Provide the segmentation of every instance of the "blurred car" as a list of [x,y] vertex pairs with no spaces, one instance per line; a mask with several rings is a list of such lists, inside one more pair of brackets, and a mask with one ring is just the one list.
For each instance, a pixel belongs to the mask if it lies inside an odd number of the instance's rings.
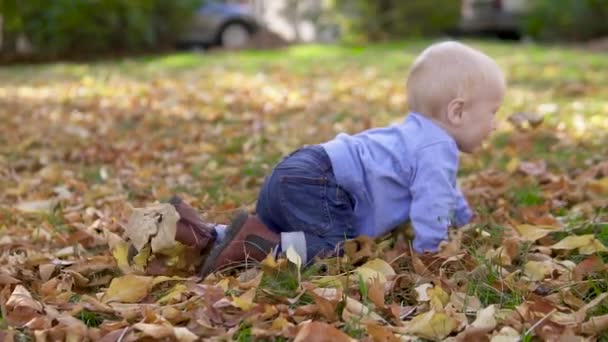
[[529,0],[461,0],[461,17],[459,25],[460,32],[465,33],[478,33],[495,34],[500,37],[509,38],[519,38],[521,34],[521,20],[528,7]]
[[247,1],[235,1],[207,1],[197,12],[192,22],[178,41],[178,47],[198,47],[220,46],[231,49],[241,48],[247,45],[253,35],[259,29],[259,24],[254,15]]

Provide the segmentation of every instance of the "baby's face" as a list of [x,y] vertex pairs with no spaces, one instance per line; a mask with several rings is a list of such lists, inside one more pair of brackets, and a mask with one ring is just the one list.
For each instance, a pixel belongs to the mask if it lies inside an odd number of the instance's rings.
[[468,153],[474,152],[490,134],[490,133],[496,129],[496,113],[499,109],[502,103],[504,96],[504,86],[498,85],[485,87],[476,93],[473,98],[467,109],[464,110],[464,121],[456,137],[457,143],[461,151]]

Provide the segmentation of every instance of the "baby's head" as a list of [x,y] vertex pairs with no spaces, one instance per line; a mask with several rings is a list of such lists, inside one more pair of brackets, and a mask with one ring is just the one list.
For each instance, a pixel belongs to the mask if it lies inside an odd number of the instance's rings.
[[491,58],[479,51],[460,43],[450,41],[435,44],[425,49],[415,61],[411,68],[407,83],[407,97],[409,110],[426,116],[432,119],[447,131],[455,140],[460,150],[464,152],[471,152],[481,145],[482,141],[495,129],[495,114],[501,105],[506,87],[505,79],[497,63]]

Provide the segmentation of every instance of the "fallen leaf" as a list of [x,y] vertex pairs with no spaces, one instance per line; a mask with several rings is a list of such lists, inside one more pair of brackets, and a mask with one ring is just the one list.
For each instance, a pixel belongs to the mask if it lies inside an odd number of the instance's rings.
[[129,274],[124,276],[116,278],[112,280],[108,289],[103,296],[102,301],[104,303],[114,302],[131,303],[137,303],[148,295],[148,292],[152,285],[154,278],[151,277]]
[[371,302],[378,308],[385,308],[385,284],[378,279],[379,278],[374,278],[368,288],[367,295]]
[[367,332],[372,338],[374,342],[397,342],[401,341],[391,330],[384,326],[376,324],[367,324],[366,327]]
[[366,283],[371,281],[375,278],[379,279],[383,283],[387,282],[387,277],[392,276],[396,274],[392,267],[385,261],[377,258],[366,262],[366,263],[356,268],[355,271],[360,278]]
[[342,317],[344,321],[348,321],[352,318],[359,320],[384,321],[382,317],[360,302],[350,297],[346,297],[346,305],[343,311],[343,315]]
[[345,241],[343,249],[344,249],[344,253],[349,259],[350,263],[357,264],[363,260],[367,259],[373,255],[373,248],[375,244],[374,240],[370,237],[365,235],[361,235],[356,238]]
[[555,267],[552,261],[528,261],[524,266],[524,274],[529,277],[531,281],[539,281],[543,280],[547,276],[552,273]]
[[140,331],[145,336],[151,337],[155,339],[160,339],[167,338],[175,336],[173,327],[168,326],[159,324],[141,323],[137,323],[133,325],[133,328]]
[[321,342],[353,342],[357,341],[333,326],[323,322],[309,321],[300,325],[297,335],[295,337],[294,342],[306,342],[310,341]]
[[452,291],[450,297],[450,301],[454,306],[456,310],[461,311],[466,313],[471,312],[478,312],[481,308],[481,303],[479,299],[474,296],[470,296],[462,292]]
[[433,284],[427,283],[418,286],[414,289],[417,295],[417,301],[422,302],[430,301],[430,298],[428,294],[428,289],[429,289],[433,288]]
[[434,340],[439,340],[443,339],[453,332],[459,325],[457,321],[443,312],[438,312],[431,310],[414,317],[408,324],[406,331],[411,334],[424,338]]
[[551,246],[552,249],[560,249],[569,250],[578,249],[580,254],[592,254],[598,252],[604,252],[608,251],[608,249],[600,241],[595,238],[593,234],[586,234],[588,235],[569,236],[565,238],[559,242]]
[[517,342],[521,341],[521,333],[510,327],[503,327],[499,332],[493,335],[492,336],[490,340],[492,342]]
[[19,326],[23,325],[32,319],[39,316],[43,313],[43,307],[41,303],[33,299],[29,291],[22,285],[16,285],[13,291],[5,304],[7,312],[7,320],[13,325]]
[[296,265],[298,269],[300,269],[302,264],[302,260],[300,256],[291,245],[290,245],[286,252],[286,256],[289,261]]
[[122,272],[126,274],[131,273],[131,270],[129,264],[128,258],[129,248],[129,243],[123,242],[113,248],[112,254],[116,260],[117,265]]
[[165,203],[145,208],[134,208],[130,218],[125,228],[125,233],[133,243],[134,247],[139,251],[149,242],[153,253],[176,246],[177,241],[175,240],[176,226],[179,216],[172,204]]
[[605,315],[597,316],[589,318],[589,320],[581,325],[580,330],[581,333],[589,335],[593,335],[601,333],[608,329],[608,314]]
[[24,201],[15,205],[15,208],[25,213],[46,213],[51,211],[57,204],[57,200],[53,199],[46,200]]
[[198,341],[199,337],[187,328],[185,327],[173,327],[173,332],[175,337],[178,342],[191,342]]
[[237,297],[233,296],[232,303],[232,305],[239,308],[244,311],[248,311],[252,309],[253,308],[255,304],[253,302],[254,299],[256,294],[256,288],[251,288],[251,289],[247,291],[240,296]]
[[177,284],[165,295],[156,301],[159,305],[171,304],[181,302],[189,291],[186,285],[182,284]]
[[535,241],[553,232],[561,231],[562,229],[561,227],[553,226],[538,226],[526,224],[515,225],[515,228],[519,234],[524,240],[529,241]]

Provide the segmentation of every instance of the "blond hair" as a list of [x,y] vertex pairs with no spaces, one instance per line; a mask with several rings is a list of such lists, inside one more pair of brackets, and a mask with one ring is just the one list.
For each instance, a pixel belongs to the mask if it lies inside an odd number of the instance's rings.
[[433,117],[440,115],[454,98],[462,97],[468,105],[474,93],[482,87],[497,83],[504,87],[505,82],[503,74],[495,61],[483,53],[466,45],[457,42],[449,41],[434,44],[423,51],[414,62],[410,70],[407,82],[407,103],[410,111]]

